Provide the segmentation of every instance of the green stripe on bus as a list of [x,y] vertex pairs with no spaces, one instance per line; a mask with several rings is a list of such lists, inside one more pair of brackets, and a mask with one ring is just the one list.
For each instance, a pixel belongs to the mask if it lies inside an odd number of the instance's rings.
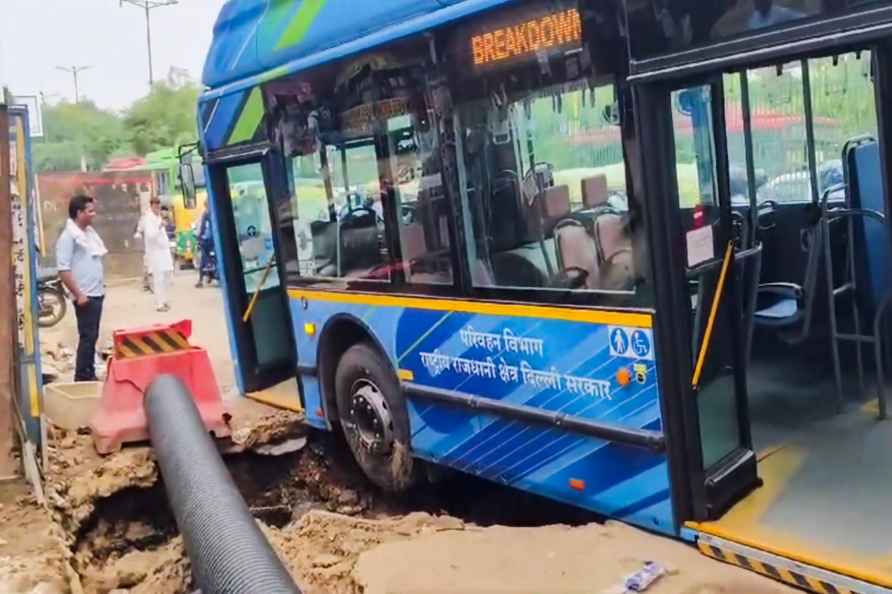
[[296,45],[302,41],[325,4],[328,0],[304,0],[294,18],[288,26],[279,41],[275,49],[280,50]]
[[260,87],[255,87],[252,91],[235,126],[227,144],[230,145],[248,141],[252,139],[260,124],[263,115],[264,109]]

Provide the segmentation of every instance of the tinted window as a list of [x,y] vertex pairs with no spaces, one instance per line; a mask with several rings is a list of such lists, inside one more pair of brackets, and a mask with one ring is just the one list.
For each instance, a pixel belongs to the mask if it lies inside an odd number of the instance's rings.
[[[493,14],[491,18],[474,24],[470,33],[460,29],[455,32],[452,91],[454,96],[456,141],[459,152],[459,189],[473,286],[484,288],[633,292],[639,280],[634,257],[641,247],[635,237],[635,207],[630,208],[621,121],[622,96],[615,82],[624,59],[621,43],[609,44],[597,28],[606,3],[588,12],[569,2],[531,2]],[[547,52],[481,64],[465,64],[474,57],[461,53],[468,38],[488,34],[484,31],[519,31],[548,20],[574,19],[582,40],[553,44]]]
[[755,168],[762,175],[757,190],[757,201],[772,200],[779,202],[807,202],[813,200],[810,179],[802,63],[794,62],[783,65],[751,70],[747,72],[750,95],[750,115],[752,130],[753,154]]
[[678,52],[756,33],[781,29],[821,17],[833,17],[878,7],[889,3],[884,0],[715,0],[707,2],[700,0],[626,0],[630,29],[630,42],[633,58],[640,60]]
[[296,243],[289,271],[298,271],[301,277],[423,284],[452,284],[451,225],[441,174],[438,133],[429,104],[427,78],[431,70],[427,65],[428,48],[427,41],[410,41],[342,63],[332,64],[266,86],[268,109],[273,113],[290,169],[293,188],[289,211],[281,218],[288,234],[293,233]]
[[245,290],[249,293],[278,286],[279,278],[276,268],[274,244],[265,184],[261,165],[256,163],[231,167],[226,169],[230,200],[236,229],[238,245],[245,285]]

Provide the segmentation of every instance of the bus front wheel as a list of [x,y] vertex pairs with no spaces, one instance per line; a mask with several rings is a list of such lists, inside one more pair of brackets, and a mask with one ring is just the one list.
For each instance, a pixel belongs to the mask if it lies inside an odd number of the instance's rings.
[[394,493],[405,492],[416,482],[418,464],[411,455],[409,422],[406,403],[397,380],[383,356],[371,344],[359,343],[349,348],[341,358],[336,371],[335,384],[339,418],[344,436],[356,461],[369,479],[383,490]]

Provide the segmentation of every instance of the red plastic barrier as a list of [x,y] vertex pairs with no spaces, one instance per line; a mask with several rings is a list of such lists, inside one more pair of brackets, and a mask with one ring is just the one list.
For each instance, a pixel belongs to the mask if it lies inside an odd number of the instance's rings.
[[230,430],[226,421],[226,412],[207,351],[188,344],[187,339],[191,332],[191,321],[168,325],[160,325],[114,332],[115,352],[109,364],[100,404],[90,423],[95,447],[100,454],[108,454],[119,450],[124,443],[147,441],[148,429],[143,403],[146,391],[154,379],[163,374],[174,374],[189,388],[208,431],[218,437],[229,436]]

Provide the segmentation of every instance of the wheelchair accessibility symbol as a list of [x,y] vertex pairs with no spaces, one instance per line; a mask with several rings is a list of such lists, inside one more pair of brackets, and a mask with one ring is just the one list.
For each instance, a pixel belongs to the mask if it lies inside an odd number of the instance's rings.
[[609,332],[609,345],[610,355],[614,357],[625,357],[633,359],[646,360],[654,360],[652,333],[650,330],[620,327],[610,327]]

